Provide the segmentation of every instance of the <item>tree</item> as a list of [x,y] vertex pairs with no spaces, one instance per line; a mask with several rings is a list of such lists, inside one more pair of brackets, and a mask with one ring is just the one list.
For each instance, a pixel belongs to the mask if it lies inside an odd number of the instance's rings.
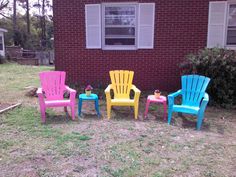
[[29,0],[26,0],[26,12],[27,26],[27,31],[30,36],[30,21],[29,8]]
[[18,0],[21,4],[20,5],[22,8],[26,10],[26,16],[27,30],[28,35],[30,35],[30,12],[29,14],[30,10],[29,0]]
[[13,35],[14,45],[18,45],[17,40],[17,36],[18,36],[16,28],[16,1],[18,0],[13,0],[13,19],[12,17],[13,25]]
[[[32,50],[50,49],[52,47],[50,39],[53,37],[53,27],[52,16],[48,15],[48,10],[52,7],[49,0],[12,0],[8,7],[11,6],[10,12],[6,13],[7,17],[0,18],[0,26],[4,26],[8,31],[5,35],[5,40],[7,45],[18,45],[24,48]],[[22,14],[22,9],[26,10],[23,16]],[[38,11],[33,10],[33,8],[37,7]],[[35,5],[36,1],[41,4]],[[0,0],[1,5],[2,0]]]
[[0,0],[0,15],[6,18],[10,18],[6,15],[6,10],[7,10],[11,9],[9,7],[9,0]]
[[52,8],[52,5],[51,5],[49,0],[38,0],[38,2],[33,5],[36,9],[37,7],[39,11],[39,14],[35,15],[39,18],[41,30],[41,44],[42,48],[45,48],[47,44],[46,29],[46,20],[50,20],[50,18],[47,13],[47,9],[48,10]]
[[9,3],[9,1],[7,0],[1,0],[0,3],[0,11],[2,11],[5,7],[6,9]]

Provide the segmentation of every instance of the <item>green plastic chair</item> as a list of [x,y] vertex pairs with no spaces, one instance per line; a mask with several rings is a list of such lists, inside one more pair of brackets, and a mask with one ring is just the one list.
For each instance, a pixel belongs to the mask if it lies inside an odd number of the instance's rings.
[[[172,114],[174,112],[180,112],[190,114],[197,115],[197,130],[200,130],[202,122],[204,118],[204,115],[205,109],[209,101],[209,97],[207,93],[205,92],[208,85],[210,81],[210,78],[204,76],[196,75],[186,75],[181,77],[182,87],[182,89],[176,92],[169,95],[168,96],[168,124],[172,123],[171,122]],[[183,104],[179,105],[174,104],[174,98],[180,95],[182,95],[182,103]]]

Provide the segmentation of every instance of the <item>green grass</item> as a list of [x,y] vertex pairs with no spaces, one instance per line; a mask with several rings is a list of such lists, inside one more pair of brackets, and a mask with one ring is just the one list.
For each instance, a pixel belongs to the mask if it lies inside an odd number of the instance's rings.
[[5,103],[9,102],[11,103],[18,102],[24,100],[23,94],[24,96],[25,87],[32,86],[38,87],[39,85],[39,75],[38,77],[39,72],[44,71],[51,70],[55,69],[53,67],[41,66],[26,66],[15,64],[10,63],[8,64],[1,64],[0,67],[0,94],[1,92],[0,102],[5,102]]
[[9,148],[9,147],[14,145],[14,142],[10,140],[0,140],[0,149],[1,149],[5,150]]
[[[127,118],[128,114],[120,112],[116,114],[116,109],[112,112],[117,119],[112,119],[108,121],[105,119],[96,119],[88,114],[84,120],[75,121],[65,120],[65,112],[54,109],[47,110],[47,124],[41,124],[38,101],[37,98],[25,96],[25,87],[31,85],[38,87],[39,83],[38,72],[53,69],[49,67],[38,67],[24,66],[13,64],[0,65],[0,87],[0,103],[23,102],[22,106],[0,115],[0,170],[2,176],[31,176],[36,173],[36,176],[79,176],[130,177],[138,176],[153,177],[186,176],[234,176],[234,165],[233,160],[236,155],[235,136],[235,130],[236,122],[232,118],[236,113],[232,110],[229,111],[225,110],[208,108],[206,113],[207,121],[204,125],[210,125],[208,129],[205,126],[201,132],[196,131],[190,126],[186,128],[182,128],[182,119],[174,116],[175,124],[170,126],[165,122],[152,119],[143,121],[134,121],[132,115]],[[158,105],[153,105],[153,111],[148,112],[154,116],[162,116]],[[106,115],[106,105],[104,101],[100,99],[100,107],[102,115]],[[143,114],[146,98],[140,99],[140,115]],[[224,131],[218,132],[219,127],[224,129]],[[224,121],[220,118],[224,116]]]
[[[53,128],[52,126],[48,125],[41,124],[40,117],[40,113],[34,108],[30,107],[26,107],[22,106],[24,107],[17,108],[10,112],[6,114],[4,119],[2,123],[8,126],[5,130],[10,127],[11,129],[15,129],[19,132],[24,133],[29,136],[33,136],[36,138],[43,138],[50,139],[51,148],[63,154],[64,150],[67,157],[69,153],[65,152],[70,150],[69,144],[74,147],[80,147],[85,148],[82,146],[87,146],[89,145],[85,143],[92,138],[87,135],[78,133],[78,132],[63,133],[63,131],[58,128]],[[10,144],[6,142],[2,145],[5,147],[10,146]]]

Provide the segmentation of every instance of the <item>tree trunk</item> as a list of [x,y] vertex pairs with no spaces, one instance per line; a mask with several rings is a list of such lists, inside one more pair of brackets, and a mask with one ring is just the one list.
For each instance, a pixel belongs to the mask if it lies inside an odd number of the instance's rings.
[[26,13],[27,27],[27,32],[29,36],[30,34],[30,22],[29,9],[29,0],[26,0]]
[[45,15],[45,0],[42,0],[42,10],[41,25],[41,31],[42,29],[41,33],[42,31],[41,38],[41,44],[44,49],[46,46],[46,30]]
[[16,0],[13,0],[13,37],[14,45],[18,45],[16,38],[16,34],[17,36],[16,32],[17,34],[16,27]]

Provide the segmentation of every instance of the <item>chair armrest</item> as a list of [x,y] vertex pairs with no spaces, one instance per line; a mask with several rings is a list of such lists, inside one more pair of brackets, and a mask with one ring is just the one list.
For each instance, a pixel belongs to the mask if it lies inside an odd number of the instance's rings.
[[136,101],[138,101],[140,96],[141,92],[135,85],[132,85],[131,89],[135,92],[134,99]]
[[38,88],[36,92],[38,96],[39,95],[42,94],[43,96],[43,93],[42,88]]
[[65,88],[67,92],[68,91],[70,93],[76,93],[76,90],[72,89],[68,86],[66,84]]
[[110,83],[105,90],[105,94],[110,93],[111,89],[112,89],[112,85]]
[[110,92],[113,88],[112,89],[112,84],[109,84],[105,90],[106,100],[109,104],[111,101],[111,97]]
[[202,101],[204,102],[208,102],[209,100],[209,96],[207,92],[206,94],[205,92],[204,97]]
[[42,89],[43,88],[38,88],[36,93],[37,93],[38,98],[40,103],[43,104],[44,104],[44,95]]
[[182,95],[182,90],[178,90],[177,92],[172,93],[167,96],[170,97],[176,97],[180,95],[181,93]]
[[70,94],[70,99],[75,99],[76,95],[76,90],[72,89],[68,86],[66,84],[65,88],[67,92],[68,91]]
[[200,112],[203,112],[205,109],[209,101],[209,95],[206,93],[205,93],[202,101],[200,105]]
[[177,92],[172,93],[168,95],[168,104],[170,108],[173,104],[174,106],[174,98],[182,94],[182,90],[178,90]]
[[139,93],[140,95],[141,91],[134,85],[132,85],[131,89],[136,93],[134,94]]

